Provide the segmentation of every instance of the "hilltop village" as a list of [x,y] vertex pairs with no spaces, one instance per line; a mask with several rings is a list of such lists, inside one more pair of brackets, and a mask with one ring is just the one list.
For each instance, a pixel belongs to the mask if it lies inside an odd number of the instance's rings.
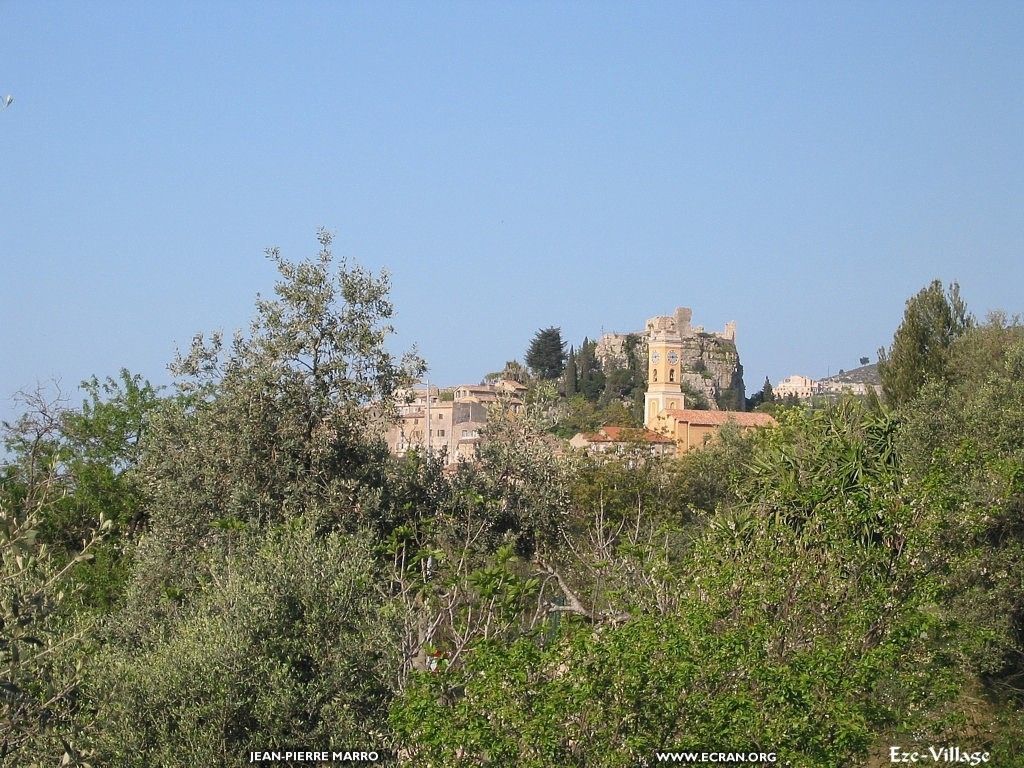
[[[570,349],[563,369],[553,368],[547,378],[555,384],[564,404],[561,422],[553,432],[567,446],[601,453],[627,445],[642,445],[660,456],[683,453],[705,445],[729,422],[744,430],[774,425],[770,413],[748,412],[734,321],[717,333],[692,324],[692,309],[680,306],[673,314],[648,318],[642,331],[604,334],[596,343],[586,339],[579,350]],[[398,419],[385,434],[388,447],[395,455],[422,448],[446,457],[448,463],[474,459],[492,409],[499,407],[516,414],[526,407],[532,380],[525,367],[513,360],[503,371],[488,375],[482,383],[448,388],[421,385],[403,393]],[[557,328],[539,332],[534,345],[554,344],[555,358],[562,358],[561,339],[551,339]]]
[[817,397],[828,397],[846,394],[866,396],[871,392],[881,396],[881,386],[877,363],[871,364],[864,363],[861,367],[848,371],[841,370],[838,374],[817,380],[801,375],[791,375],[786,377],[773,387],[773,393],[777,399],[795,399],[799,401],[810,401]]

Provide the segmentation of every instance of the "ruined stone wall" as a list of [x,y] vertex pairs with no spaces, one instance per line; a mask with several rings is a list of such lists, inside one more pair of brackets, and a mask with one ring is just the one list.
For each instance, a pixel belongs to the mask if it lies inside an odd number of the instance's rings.
[[602,366],[602,370],[606,371],[627,366],[626,355],[626,340],[629,334],[625,333],[604,333],[596,343],[595,356]]
[[[650,318],[644,331],[635,332],[639,342],[636,352],[642,370],[646,370],[648,333],[667,332],[679,336],[683,345],[681,355],[683,372],[681,379],[698,392],[704,394],[711,408],[743,409],[745,400],[742,367],[735,342],[736,334],[736,322],[727,323],[723,332],[711,333],[704,331],[703,326],[692,326],[692,311],[686,307],[679,307],[672,315]],[[626,346],[627,333],[605,333],[596,344],[596,356],[605,372],[627,367]]]

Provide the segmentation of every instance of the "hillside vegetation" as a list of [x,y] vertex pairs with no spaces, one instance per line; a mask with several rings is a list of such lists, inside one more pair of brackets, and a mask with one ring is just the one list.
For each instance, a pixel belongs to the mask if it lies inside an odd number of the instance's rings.
[[272,298],[258,300],[251,329],[231,340],[202,336],[173,363],[174,387],[159,391],[131,373],[86,383],[87,401],[71,410],[30,397],[19,421],[6,427],[8,456],[0,472],[0,765],[240,766],[254,749],[376,749],[394,762],[420,766],[633,766],[667,749],[738,748],[776,752],[794,768],[860,766],[885,755],[889,745],[952,745],[992,753],[991,766],[1024,765],[1024,569],[1024,331],[998,314],[979,324],[939,284],[912,298],[881,369],[888,402],[845,400],[827,409],[776,408],[779,427],[745,436],[727,429],[717,444],[677,459],[555,454],[544,408],[492,416],[478,462],[447,470],[431,455],[389,456],[379,436],[394,410],[395,393],[423,372],[415,355],[397,361],[386,348],[391,312],[386,279],[335,259],[324,233],[318,257],[297,263],[271,253],[281,275]]

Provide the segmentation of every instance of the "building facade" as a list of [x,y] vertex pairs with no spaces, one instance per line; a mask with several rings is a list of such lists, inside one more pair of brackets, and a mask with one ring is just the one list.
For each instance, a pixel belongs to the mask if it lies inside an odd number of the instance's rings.
[[[690,308],[677,308],[675,315],[654,317],[647,321],[646,330],[648,350],[648,388],[645,394],[644,425],[646,429],[672,439],[680,453],[701,447],[718,435],[723,426],[731,422],[743,429],[751,429],[775,424],[774,418],[766,414],[732,411],[687,409],[682,387],[684,382],[693,386],[693,381],[702,377],[686,369],[684,351],[690,339],[703,332],[703,328],[693,328],[691,324],[692,314]],[[736,330],[735,322],[726,324],[725,333],[714,335],[734,346]]]
[[673,439],[677,447],[677,453],[683,453],[705,446],[716,438],[723,427],[730,423],[743,430],[772,426],[776,424],[773,417],[766,413],[677,409],[670,409],[659,414],[656,421],[656,431]]
[[773,389],[773,391],[777,399],[782,399],[792,395],[801,400],[810,400],[814,395],[819,394],[820,390],[818,382],[808,377],[800,375],[791,375],[781,380]]
[[676,442],[671,438],[647,429],[642,429],[613,426],[605,426],[592,433],[579,433],[570,440],[570,445],[575,448],[581,448],[593,453],[626,453],[637,450],[657,456],[672,456],[676,454]]
[[690,330],[691,312],[690,308],[678,308],[674,316],[660,316],[649,319],[646,326],[648,349],[648,388],[645,394],[645,427],[651,429],[657,418],[658,414],[666,410],[684,407],[683,396],[681,387],[683,370],[682,362],[683,340]]
[[500,403],[516,413],[524,407],[523,401],[516,395],[524,388],[520,384],[499,382],[495,385],[465,385],[445,390],[434,387],[418,387],[400,394],[397,420],[384,434],[389,449],[393,454],[401,456],[411,450],[427,450],[438,456],[444,456],[449,465],[460,460],[474,460],[488,417],[488,410]]

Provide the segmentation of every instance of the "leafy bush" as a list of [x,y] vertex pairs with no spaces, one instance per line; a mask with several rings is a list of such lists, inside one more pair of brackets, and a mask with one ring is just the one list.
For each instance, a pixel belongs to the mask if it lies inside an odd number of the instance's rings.
[[385,716],[398,667],[397,606],[389,602],[375,575],[373,547],[367,538],[317,534],[312,522],[299,519],[251,540],[242,533],[234,554],[211,557],[209,581],[170,619],[140,631],[129,614],[111,628],[111,644],[100,647],[88,668],[87,691],[94,713],[89,733],[97,764],[135,766],[244,765],[248,749],[282,749],[298,745],[387,746]]

